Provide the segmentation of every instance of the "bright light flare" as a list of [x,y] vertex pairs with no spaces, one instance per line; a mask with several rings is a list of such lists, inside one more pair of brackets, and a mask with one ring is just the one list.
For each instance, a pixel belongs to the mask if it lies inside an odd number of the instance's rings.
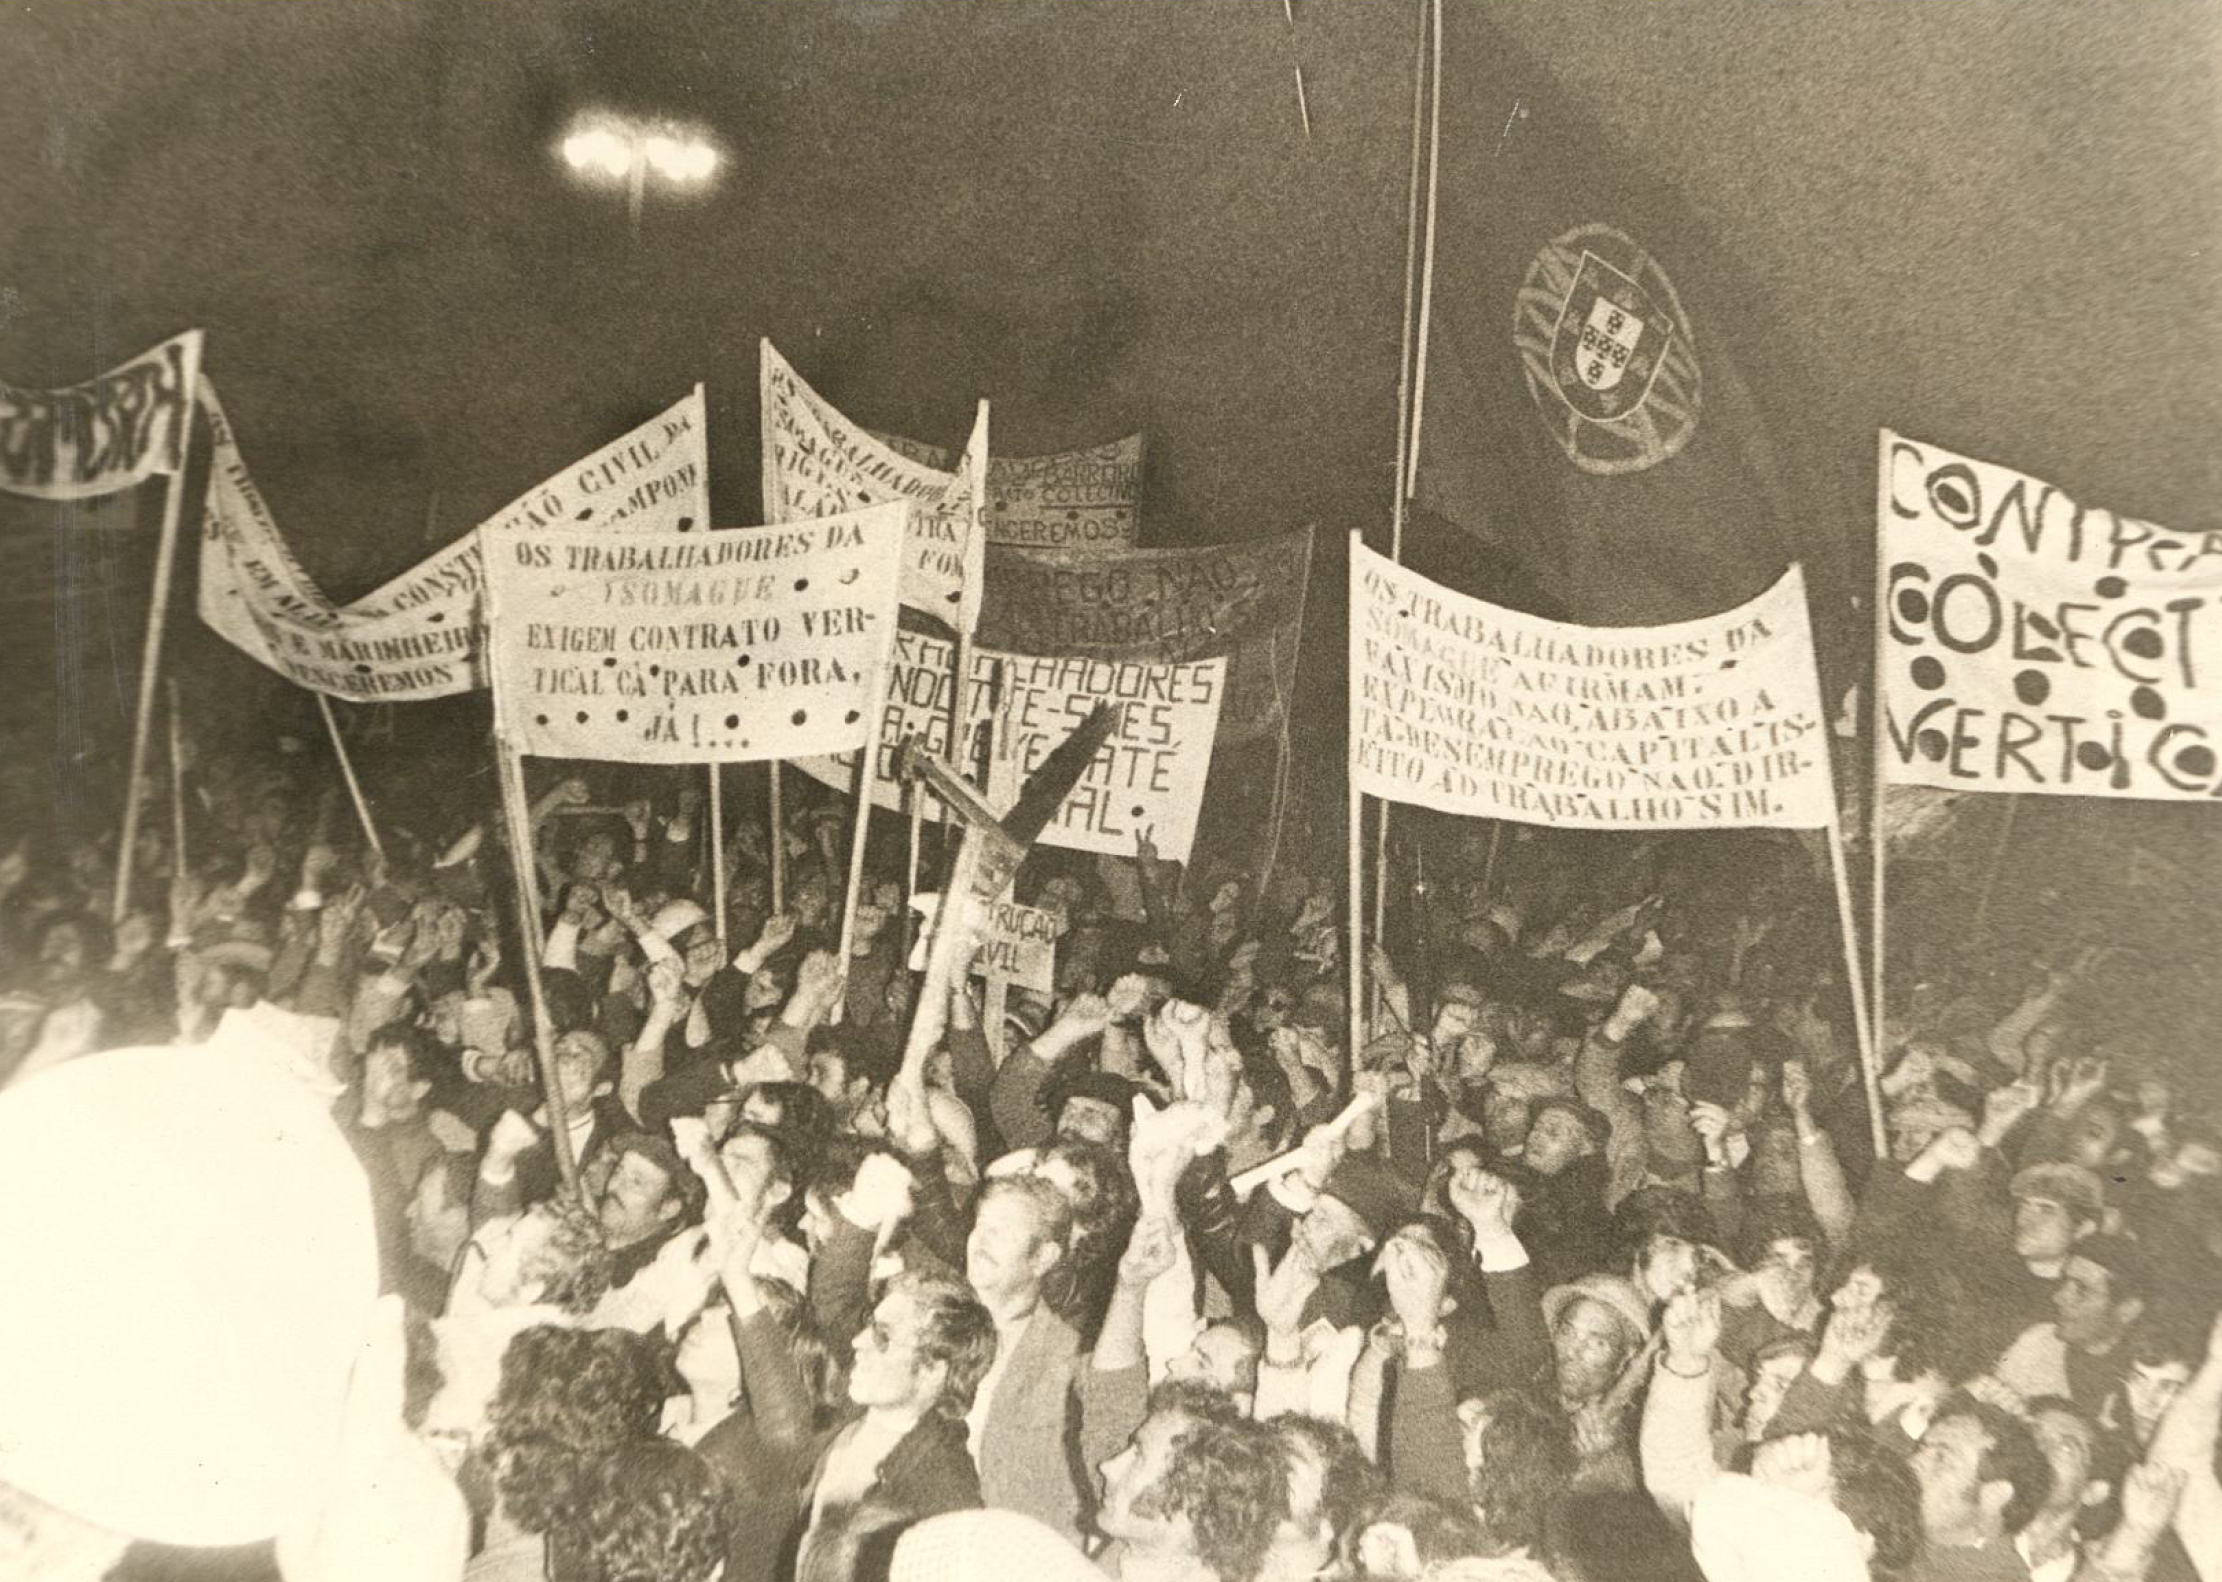
[[704,185],[716,175],[723,161],[722,152],[707,132],[662,121],[636,121],[597,111],[576,121],[558,146],[562,159],[571,170],[587,180],[621,182],[640,179],[681,188]]
[[708,180],[715,172],[719,163],[719,154],[714,145],[698,137],[657,133],[645,137],[642,147],[651,170],[664,179],[677,185],[691,185]]
[[573,131],[563,142],[561,152],[567,164],[582,175],[601,175],[613,180],[623,180],[630,172],[634,156],[632,142],[607,126],[597,126]]

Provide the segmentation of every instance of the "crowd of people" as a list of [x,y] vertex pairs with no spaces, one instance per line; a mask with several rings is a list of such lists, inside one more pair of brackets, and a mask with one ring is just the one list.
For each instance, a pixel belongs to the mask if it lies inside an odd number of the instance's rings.
[[1262,889],[1231,864],[1035,853],[1017,891],[1063,920],[1052,995],[917,972],[898,819],[867,865],[845,953],[846,806],[793,788],[777,879],[763,819],[732,815],[720,886],[700,791],[608,765],[546,787],[529,812],[541,917],[520,917],[498,821],[366,845],[309,754],[235,751],[190,766],[184,863],[157,805],[144,823],[131,911],[108,927],[114,855],[17,831],[0,858],[0,1084],[12,1092],[103,1048],[240,1041],[328,1103],[368,1178],[383,1284],[406,1311],[403,1422],[468,1524],[452,1558],[471,1582],[875,1582],[962,1576],[1220,1582],[1881,1578],[1928,1582],[2222,1582],[2222,1130],[2175,1052],[2119,1045],[2076,1006],[2111,968],[2103,950],[2039,966],[2008,994],[1937,980],[1900,986],[1882,1030],[1884,1125],[1873,1128],[1831,914],[1791,842],[1692,879],[1661,840],[1631,837],[1577,870],[1538,839],[1496,864],[1478,839],[1443,842],[1368,960],[1358,1048],[1350,1045],[1339,884],[1286,862]]

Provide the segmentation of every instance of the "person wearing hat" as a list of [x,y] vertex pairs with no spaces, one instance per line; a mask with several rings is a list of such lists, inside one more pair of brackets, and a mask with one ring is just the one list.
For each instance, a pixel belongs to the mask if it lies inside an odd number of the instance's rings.
[[1318,1285],[1305,1302],[1297,1329],[1323,1321],[1339,1329],[1368,1327],[1385,1313],[1384,1298],[1373,1282],[1370,1256],[1417,1208],[1416,1196],[1402,1178],[1370,1154],[1341,1152],[1339,1145],[1311,1147],[1323,1129],[1317,1127],[1308,1139],[1303,1165],[1252,1194],[1241,1221],[1241,1237],[1280,1265],[1293,1249],[1318,1276]]
[[1643,1370],[1634,1366],[1651,1338],[1651,1313],[1642,1295],[1630,1281],[1610,1274],[1591,1274],[1544,1292],[1541,1309],[1550,1335],[1557,1396],[1573,1427],[1578,1461],[1576,1484],[1591,1489],[1631,1489],[1637,1487],[1627,1412]]
[[1521,1159],[1526,1169],[1519,1234],[1537,1262],[1540,1279],[1561,1284],[1582,1274],[1610,1268],[1614,1264],[1611,1221],[1606,1202],[1610,1171],[1606,1153],[1610,1126],[1605,1117],[1578,1099],[1551,1095],[1534,1103]]
[[2060,1162],[2031,1164],[2013,1175],[2008,1189],[2013,1206],[2011,1247],[2014,1265],[2001,1258],[1999,1277],[1986,1283],[1985,1299],[1997,1309],[1992,1320],[2010,1335],[2049,1316],[2052,1295],[2076,1246],[2101,1230],[2105,1217],[2105,1183],[2097,1173],[2078,1165]]

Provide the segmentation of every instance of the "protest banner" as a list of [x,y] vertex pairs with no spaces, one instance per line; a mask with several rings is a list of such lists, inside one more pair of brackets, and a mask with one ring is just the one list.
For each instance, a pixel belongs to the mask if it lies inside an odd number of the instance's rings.
[[140,804],[172,581],[192,426],[193,397],[202,353],[202,332],[186,330],[87,383],[55,390],[35,390],[0,384],[0,491],[55,501],[78,501],[127,489],[159,475],[167,477],[143,642],[129,766],[118,846],[118,874],[111,898],[111,922],[120,922],[129,907]]
[[[1023,656],[982,649],[973,650],[969,740],[992,722],[997,746],[987,785],[991,799],[1008,799],[1034,768],[1103,700],[1123,705],[1119,726],[1040,840],[1071,849],[1132,857],[1137,833],[1148,833],[1167,859],[1185,862],[1192,844],[1225,689],[1225,659],[1174,664]],[[945,640],[909,631],[899,633],[879,738],[873,799],[883,808],[901,806],[903,791],[895,772],[895,752],[911,736],[953,766],[964,767],[948,752],[953,646]],[[797,766],[828,785],[850,785],[853,758],[811,758]],[[939,800],[918,789],[928,816],[944,817]]]
[[[1093,447],[1032,457],[990,456],[987,469],[986,544],[1033,548],[1130,549],[1138,537],[1143,435],[1137,434]],[[900,455],[937,469],[952,470],[959,458],[949,449],[878,431],[866,431]]]
[[[1056,913],[1023,905],[1006,897],[987,904],[981,931],[981,948],[972,963],[972,975],[1000,979],[1045,996],[1054,993],[1056,943],[1065,930],[1065,920]],[[942,900],[936,892],[912,894],[907,905],[923,920],[932,919]],[[908,969],[916,972],[925,968],[926,932],[920,929],[908,958]]]
[[1293,688],[1312,534],[1306,529],[1252,542],[1196,548],[1131,550],[1035,550],[993,546],[987,550],[979,640],[990,648],[1035,655],[1174,662],[1224,656],[1230,660],[1224,741],[1237,744],[1277,734]]
[[526,534],[484,528],[488,575],[489,665],[501,737],[522,754],[641,763],[735,762],[841,751],[863,745],[872,732],[895,630],[896,557],[909,507],[898,503],[836,517],[718,533],[608,534],[559,530]]
[[52,500],[81,499],[133,487],[152,477],[182,473],[202,346],[200,330],[181,333],[88,382],[56,390],[31,390],[0,383],[0,491]]
[[760,386],[765,520],[772,524],[848,512],[891,501],[908,500],[918,505],[902,550],[901,602],[969,636],[976,621],[975,592],[979,586],[980,519],[985,507],[985,461],[988,451],[988,404],[979,404],[971,435],[953,470],[933,467],[905,456],[850,420],[804,381],[766,338],[761,344]]
[[[215,440],[205,514],[199,608],[205,622],[252,657],[309,690],[352,701],[407,701],[452,695],[485,684],[482,539],[474,531],[344,608],[334,606],[292,554],[244,463],[234,432],[212,388],[203,380],[202,398]],[[707,526],[706,409],[701,385],[673,406],[528,490],[481,524],[497,536],[551,530],[634,533],[695,532]]]
[[1666,626],[1611,628],[1573,626],[1503,609],[1442,587],[1353,541],[1351,571],[1352,756],[1358,789],[1379,798],[1465,814],[1582,828],[1834,827],[1826,734],[1799,571],[1794,567],[1757,599],[1715,616]]
[[2222,692],[2212,681],[2222,662],[2222,531],[2178,532],[2079,502],[2037,477],[1884,430],[1879,448],[1877,600],[1878,756],[1886,783],[1978,791],[2192,801],[2222,796]]
[[1138,835],[1148,836],[1168,861],[1189,860],[1227,686],[1226,658],[1167,663],[998,654],[991,651],[997,686],[994,727],[997,750],[990,764],[990,795],[1014,798],[1027,777],[1103,702],[1120,705],[1120,723],[1039,839],[1044,844],[1102,854],[1132,856]]

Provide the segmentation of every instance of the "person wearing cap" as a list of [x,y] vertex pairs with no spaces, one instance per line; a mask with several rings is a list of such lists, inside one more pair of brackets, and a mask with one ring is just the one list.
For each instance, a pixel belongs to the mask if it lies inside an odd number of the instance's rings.
[[2147,1308],[2151,1284],[2150,1264],[2141,1246],[2124,1238],[2099,1233],[2079,1239],[2067,1257],[2052,1294],[2053,1319],[2029,1326],[1989,1369],[1989,1376],[2021,1397],[2063,1396],[2094,1417],[2107,1403],[2124,1374],[2124,1341]]
[[1540,1278],[1557,1284],[1613,1265],[1611,1221],[1606,1201],[1610,1172],[1606,1149],[1611,1126],[1603,1115],[1578,1099],[1555,1096],[1534,1103],[1521,1159],[1524,1166],[1521,1237],[1538,1264]]
[[1576,1486],[1593,1489],[1631,1489],[1637,1487],[1628,1413],[1642,1378],[1634,1366],[1650,1339],[1651,1317],[1648,1305],[1631,1282],[1608,1274],[1591,1274],[1544,1292],[1541,1308],[1551,1341],[1554,1377],[1559,1402],[1573,1426],[1577,1456]]
[[2013,1206],[2011,1250],[2020,1267],[2013,1268],[2000,1258],[1998,1272],[1985,1283],[1984,1297],[1994,1310],[1985,1317],[2004,1334],[2014,1334],[2047,1316],[2054,1291],[2077,1244],[2100,1231],[2105,1219],[2105,1182],[2094,1171],[2061,1161],[2028,1165],[2013,1176],[2008,1189]]
[[1337,1329],[1370,1327],[1385,1311],[1384,1299],[1373,1280],[1370,1256],[1417,1207],[1416,1196],[1402,1178],[1369,1154],[1343,1152],[1340,1134],[1327,1143],[1323,1126],[1309,1133],[1300,1166],[1252,1193],[1241,1220],[1241,1237],[1279,1263],[1295,1248],[1318,1277],[1318,1287],[1305,1302],[1298,1328],[1324,1321]]

